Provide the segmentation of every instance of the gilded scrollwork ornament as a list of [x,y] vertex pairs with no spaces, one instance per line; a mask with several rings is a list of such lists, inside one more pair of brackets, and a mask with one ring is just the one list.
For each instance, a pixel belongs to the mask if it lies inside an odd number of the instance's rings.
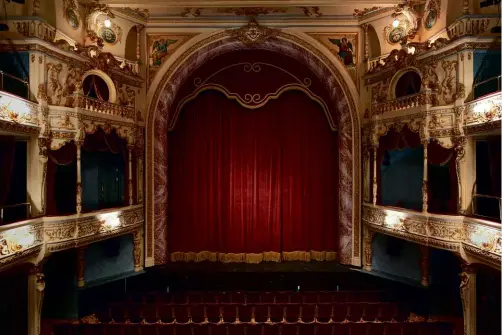
[[251,19],[247,26],[237,29],[228,30],[229,35],[237,39],[243,43],[248,45],[261,44],[269,39],[277,36],[280,30],[260,26],[254,19]]

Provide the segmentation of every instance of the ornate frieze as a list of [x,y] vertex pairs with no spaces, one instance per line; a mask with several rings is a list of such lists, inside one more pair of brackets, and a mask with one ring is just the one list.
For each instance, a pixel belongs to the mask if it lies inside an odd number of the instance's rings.
[[38,108],[37,104],[28,101],[6,92],[0,92],[0,120],[17,124],[33,127],[38,127]]
[[469,217],[440,215],[428,213],[421,213],[409,210],[364,204],[362,217],[363,223],[370,230],[404,239],[419,244],[453,251],[462,255],[466,253],[471,254],[489,265],[499,268],[502,254],[502,234],[499,224]]
[[23,222],[17,223],[13,227],[9,229],[9,225],[0,226],[0,270],[23,261],[37,254],[41,249],[44,241],[43,230],[43,219],[35,219],[33,220],[28,220]]

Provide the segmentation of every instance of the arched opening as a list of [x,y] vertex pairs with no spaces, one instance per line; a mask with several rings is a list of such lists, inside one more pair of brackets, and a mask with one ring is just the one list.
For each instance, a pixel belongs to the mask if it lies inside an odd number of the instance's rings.
[[92,98],[104,101],[109,101],[110,96],[110,92],[107,83],[100,76],[93,74],[89,74],[91,75],[86,76],[83,82],[83,90],[85,95]]
[[125,57],[127,60],[136,61],[137,59],[136,51],[137,45],[137,30],[136,26],[133,26],[129,31],[127,37],[126,36],[125,49]]
[[[262,261],[334,261],[338,250],[338,208],[331,205],[338,202],[338,137],[329,121],[334,119],[321,100],[326,95],[321,82],[294,60],[271,51],[238,51],[219,56],[207,62],[192,74],[178,94],[175,117],[169,124],[168,145],[168,206],[167,220],[169,261],[212,261],[258,263]],[[311,78],[306,85],[303,78]],[[193,90],[201,92],[194,97]],[[292,89],[284,92],[284,86]]]
[[369,57],[372,58],[376,57],[381,56],[381,49],[379,39],[377,34],[375,30],[372,25],[369,25],[367,34],[369,42]]
[[422,81],[420,76],[417,72],[413,71],[408,71],[401,76],[398,80],[395,87],[395,97],[398,98],[418,93],[420,92],[421,86]]
[[[194,73],[182,70],[168,71],[171,67],[175,68],[182,63],[195,70],[216,57],[235,51],[270,51],[275,53],[275,60],[286,54],[297,62],[294,70],[308,71],[308,76],[295,76],[313,91],[314,84],[309,84],[310,80],[318,82],[327,94],[325,101],[328,106],[336,111],[335,121],[331,120],[330,124],[338,125],[339,183],[346,186],[338,188],[339,233],[339,261],[345,264],[360,264],[360,226],[352,223],[359,221],[360,205],[359,193],[355,191],[360,183],[359,166],[359,122],[355,104],[357,100],[357,92],[349,77],[342,72],[338,63],[333,61],[332,56],[314,48],[301,37],[291,35],[281,31],[279,38],[255,45],[251,48],[237,39],[231,37],[227,31],[208,34],[210,39],[201,39],[176,58],[173,64],[165,64],[152,84],[152,88],[149,93],[150,102],[147,120],[146,139],[147,143],[146,160],[146,221],[147,225],[146,264],[162,264],[168,261],[168,238],[169,234],[167,217],[168,207],[168,183],[167,178],[168,164],[168,130],[172,128],[172,117],[178,114],[178,100],[187,97],[195,91],[193,85],[202,85],[203,79],[189,77]],[[267,95],[247,94],[248,102],[258,101]],[[226,80],[239,84],[246,83],[241,77],[234,77]],[[270,79],[259,82],[261,88],[269,87]],[[193,86],[186,91],[186,83]],[[227,66],[224,62],[220,68]]]

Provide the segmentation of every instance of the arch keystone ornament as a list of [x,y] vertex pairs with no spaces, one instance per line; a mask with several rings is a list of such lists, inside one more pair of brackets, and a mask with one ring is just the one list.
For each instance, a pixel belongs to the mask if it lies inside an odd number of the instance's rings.
[[161,265],[168,261],[167,229],[168,189],[168,153],[167,136],[170,120],[175,114],[176,108],[175,101],[182,85],[187,81],[191,74],[209,60],[229,52],[244,50],[262,50],[271,51],[294,59],[303,64],[310,72],[324,83],[327,96],[326,103],[336,109],[339,146],[339,181],[338,222],[334,223],[339,225],[339,260],[341,264],[361,265],[361,228],[360,224],[361,202],[360,148],[361,142],[359,113],[357,109],[359,97],[356,87],[339,58],[334,55],[324,46],[313,38],[304,33],[291,30],[284,30],[262,27],[252,20],[244,27],[201,34],[187,41],[183,47],[175,51],[167,61],[161,65],[147,94],[148,106],[146,120],[146,134],[145,179],[146,183],[145,206],[146,215],[145,238],[145,266]]

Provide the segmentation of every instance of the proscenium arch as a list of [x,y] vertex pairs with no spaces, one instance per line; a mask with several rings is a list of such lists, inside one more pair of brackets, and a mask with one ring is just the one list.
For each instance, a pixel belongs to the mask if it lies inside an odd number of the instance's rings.
[[322,45],[306,34],[283,29],[275,36],[258,45],[248,46],[229,35],[229,31],[220,31],[202,34],[190,40],[178,49],[163,65],[154,79],[147,95],[148,107],[146,121],[146,151],[145,164],[146,172],[145,179],[146,185],[145,208],[146,219],[145,236],[145,266],[151,266],[165,263],[167,255],[167,137],[168,117],[172,112],[173,102],[179,89],[192,72],[208,60],[226,52],[247,49],[261,49],[282,53],[301,62],[326,84],[331,100],[339,113],[339,174],[339,218],[340,230],[339,253],[341,263],[361,266],[361,234],[360,215],[361,211],[360,176],[360,123],[358,109],[359,97],[356,88],[343,64]]

